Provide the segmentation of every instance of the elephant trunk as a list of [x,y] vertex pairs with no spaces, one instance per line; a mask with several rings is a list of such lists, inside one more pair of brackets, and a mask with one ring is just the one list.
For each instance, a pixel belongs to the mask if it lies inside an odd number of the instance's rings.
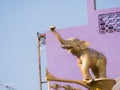
[[55,26],[50,26],[50,29],[55,36],[59,41],[61,44],[66,45],[67,44],[67,40],[64,40],[55,29],[56,29]]

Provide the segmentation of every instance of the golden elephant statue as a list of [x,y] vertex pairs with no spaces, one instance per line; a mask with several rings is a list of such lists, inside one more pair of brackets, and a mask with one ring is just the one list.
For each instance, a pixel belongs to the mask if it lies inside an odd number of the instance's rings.
[[106,78],[106,62],[107,64],[106,58],[102,53],[90,48],[89,47],[90,44],[88,42],[84,41],[80,41],[79,39],[75,38],[71,38],[67,40],[64,40],[55,29],[55,26],[51,26],[50,28],[52,32],[56,37],[62,45],[62,48],[68,50],[68,53],[72,53],[73,55],[77,57],[77,59],[78,65],[81,71],[82,71],[83,79],[84,81],[88,81],[90,80],[91,82],[92,78],[92,77],[89,71],[89,69],[91,69],[94,75],[94,77],[95,79]]

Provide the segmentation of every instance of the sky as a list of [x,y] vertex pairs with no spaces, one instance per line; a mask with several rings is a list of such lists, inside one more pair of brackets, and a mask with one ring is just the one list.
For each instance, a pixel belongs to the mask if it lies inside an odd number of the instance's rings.
[[[37,42],[37,37],[36,32],[44,33],[48,31],[49,31],[49,29],[50,25],[54,25],[58,28],[66,28],[78,26],[82,25],[86,25],[88,21],[87,12],[87,0],[36,0],[0,0],[0,84],[8,85],[18,90],[39,90],[39,82],[38,63]],[[96,0],[97,10],[110,8],[119,7],[120,7],[120,0]],[[42,77],[43,81],[45,80],[45,76],[46,56],[46,47],[42,45],[41,49]],[[43,84],[43,90],[47,90],[47,84]],[[0,86],[0,90],[7,90],[4,86]]]

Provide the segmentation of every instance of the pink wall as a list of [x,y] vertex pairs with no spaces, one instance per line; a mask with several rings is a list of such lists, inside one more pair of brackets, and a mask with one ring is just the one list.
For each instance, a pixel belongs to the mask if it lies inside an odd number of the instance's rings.
[[[88,25],[81,26],[68,28],[63,29],[59,29],[58,31],[64,39],[66,39],[72,37],[76,37],[82,40],[88,41],[91,45],[90,48],[93,48],[104,53],[106,55],[107,59],[107,74],[108,78],[115,78],[119,76],[120,76],[120,36],[120,7],[118,8],[113,8],[102,10],[95,10],[94,7],[94,0],[87,0],[88,2]],[[47,42],[47,67],[49,71],[50,72],[55,76],[61,78],[71,79],[76,80],[82,80],[82,76],[80,71],[77,65],[76,61],[76,57],[72,56],[72,55],[67,53],[67,51],[62,49],[60,44],[55,37],[49,30],[46,34],[47,38],[46,40]],[[104,33],[99,33],[100,28],[105,28]],[[103,13],[105,17],[102,16]],[[102,17],[102,18],[100,17],[101,15]],[[99,20],[98,18],[99,15]],[[103,25],[98,25],[101,24]]]

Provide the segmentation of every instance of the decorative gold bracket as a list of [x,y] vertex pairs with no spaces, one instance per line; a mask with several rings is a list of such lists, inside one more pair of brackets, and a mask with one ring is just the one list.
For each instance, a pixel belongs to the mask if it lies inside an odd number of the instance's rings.
[[84,86],[85,87],[89,89],[87,90],[112,90],[112,88],[116,82],[115,80],[106,78],[102,79],[97,79],[89,83],[88,83],[85,81],[75,80],[71,80],[58,78],[49,73],[47,69],[46,72],[46,78],[48,81],[52,81],[63,82],[73,83]]

